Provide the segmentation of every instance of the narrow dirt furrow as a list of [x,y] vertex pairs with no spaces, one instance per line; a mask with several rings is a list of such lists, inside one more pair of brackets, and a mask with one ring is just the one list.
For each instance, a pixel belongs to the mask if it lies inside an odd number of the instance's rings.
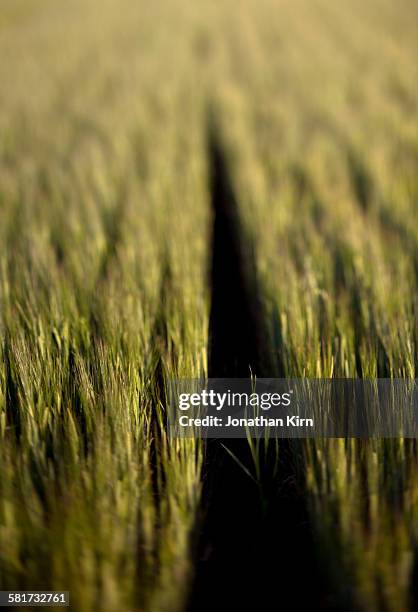
[[[259,451],[262,481],[258,482],[247,474],[238,463],[245,465],[252,473],[254,465],[248,440],[207,440],[205,448],[204,483],[202,510],[196,531],[196,574],[188,608],[189,612],[212,610],[289,610],[309,605],[311,609],[325,609],[325,600],[316,564],[303,487],[294,467],[300,445],[297,440],[281,440],[278,451],[274,442]],[[211,302],[208,361],[210,378],[248,378],[251,372],[259,377],[285,376],[279,361],[273,362],[264,321],[255,264],[251,257],[251,243],[242,226],[221,140],[215,132],[210,131],[208,148],[211,198],[213,215],[211,286]]]

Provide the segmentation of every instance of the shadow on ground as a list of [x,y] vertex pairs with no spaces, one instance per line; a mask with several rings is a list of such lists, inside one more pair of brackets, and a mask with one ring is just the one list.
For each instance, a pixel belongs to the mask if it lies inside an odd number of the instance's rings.
[[[262,482],[257,484],[240,466],[238,461],[252,471],[253,464],[248,440],[208,440],[205,444],[204,485],[202,508],[196,531],[196,574],[188,608],[189,612],[212,610],[276,610],[290,610],[309,605],[310,609],[329,609],[319,575],[303,491],[304,487],[294,468],[300,446],[297,440],[280,440],[279,457],[274,443],[260,450]],[[208,363],[209,377],[249,378],[250,371],[260,377],[283,377],[284,373],[279,358],[273,363],[266,330],[263,326],[263,314],[251,243],[240,221],[238,208],[228,170],[225,153],[216,130],[209,129],[208,148],[211,200],[213,216],[211,282],[211,302]]]

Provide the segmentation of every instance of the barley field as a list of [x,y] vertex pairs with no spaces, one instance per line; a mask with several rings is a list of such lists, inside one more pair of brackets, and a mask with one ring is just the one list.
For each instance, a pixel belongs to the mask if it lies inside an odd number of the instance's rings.
[[[250,334],[243,316],[248,294],[232,301],[222,291],[214,325],[214,261],[228,262],[228,231],[223,241],[213,239],[214,204],[208,131],[215,129],[235,201],[241,251],[250,259],[264,332],[261,359],[248,364],[248,374],[297,378],[416,378],[418,337],[418,5],[412,0],[250,0],[195,3],[185,0],[0,0],[0,590],[50,589],[70,591],[71,608],[81,612],[153,612],[224,609],[217,579],[202,579],[197,540],[204,529],[205,483],[213,464],[207,462],[208,447],[199,440],[171,439],[166,429],[167,383],[172,378],[198,378],[211,374],[234,377],[242,340]],[[245,532],[225,544],[231,565],[242,555],[252,567],[277,563],[275,610],[295,610],[309,578],[303,543],[271,535],[274,546],[263,545],[249,508],[260,504],[269,516],[263,538],[268,541],[281,511],[283,471],[271,469],[271,461],[284,462],[303,506],[318,578],[310,609],[406,612],[416,608],[418,595],[418,448],[416,439],[308,439],[291,446],[278,442],[268,454],[248,441],[250,461],[245,466],[245,451],[225,449],[225,458],[236,453],[236,494],[240,477],[254,483],[261,499],[250,493]],[[216,500],[219,515],[235,519],[227,498]],[[233,343],[224,336],[235,313],[240,326]],[[292,572],[300,577],[300,589],[285,592]],[[217,358],[211,348],[218,341]]]

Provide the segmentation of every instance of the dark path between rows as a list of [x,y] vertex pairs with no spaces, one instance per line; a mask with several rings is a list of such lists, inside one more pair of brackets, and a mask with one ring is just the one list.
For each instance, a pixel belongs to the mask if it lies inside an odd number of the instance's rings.
[[[277,466],[274,444],[269,445],[268,453],[260,452],[262,483],[257,483],[249,477],[225,448],[251,471],[253,466],[248,440],[208,440],[205,444],[204,483],[202,507],[196,530],[195,554],[196,558],[195,579],[187,612],[204,612],[208,610],[297,610],[309,606],[310,610],[329,609],[316,563],[303,490],[303,482],[298,481],[294,468],[294,460],[299,448],[297,440],[281,440],[280,445],[280,460]],[[213,212],[211,284],[211,302],[208,363],[209,377],[248,378],[251,371],[259,377],[284,376],[279,356],[272,360],[264,319],[251,242],[240,222],[238,209],[221,141],[215,131],[211,129],[208,143],[211,201]]]

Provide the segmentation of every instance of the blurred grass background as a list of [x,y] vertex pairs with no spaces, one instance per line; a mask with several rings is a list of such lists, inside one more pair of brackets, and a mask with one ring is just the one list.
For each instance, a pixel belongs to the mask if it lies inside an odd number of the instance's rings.
[[[223,132],[243,220],[253,239],[270,337],[268,350],[289,376],[415,377],[417,350],[418,190],[417,75],[418,6],[411,0],[353,0],[350,4],[328,0],[253,0],[212,2],[107,0],[2,0],[0,6],[0,329],[0,584],[3,589],[46,588],[69,589],[76,610],[182,610],[193,578],[190,538],[200,498],[202,451],[198,443],[168,440],[165,429],[165,380],[173,376],[197,377],[206,373],[207,334],[210,291],[208,273],[211,214],[207,187],[206,124],[208,107],[214,110]],[[320,557],[350,609],[403,611],[413,606],[417,558],[417,449],[415,441],[348,441],[307,442],[294,468],[304,472]]]

